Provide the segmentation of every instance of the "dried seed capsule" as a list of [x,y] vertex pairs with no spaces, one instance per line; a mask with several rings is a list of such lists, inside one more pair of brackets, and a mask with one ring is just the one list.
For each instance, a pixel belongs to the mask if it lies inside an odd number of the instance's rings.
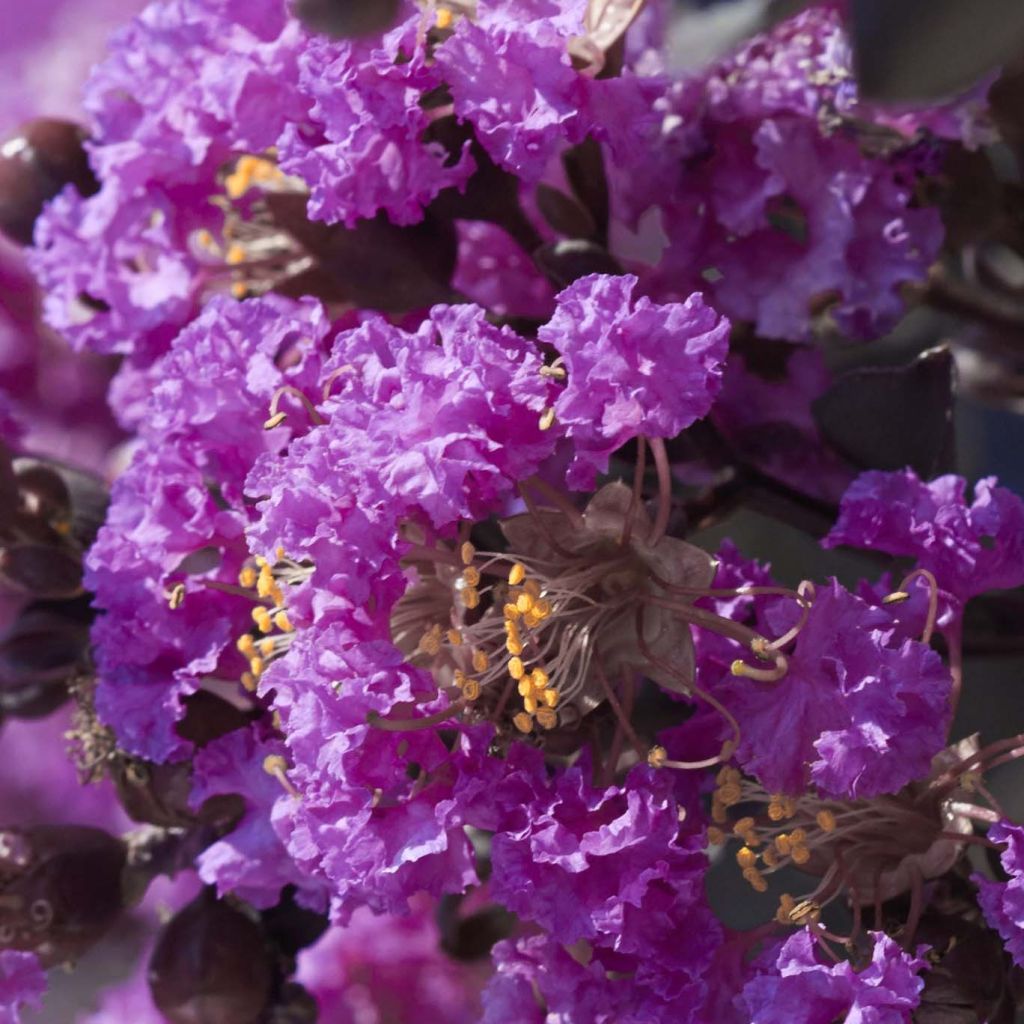
[[35,222],[46,202],[57,194],[68,184],[73,184],[84,196],[92,195],[100,188],[90,168],[84,147],[85,133],[79,126],[67,121],[43,118],[26,123],[15,135],[0,146],[0,229],[16,242],[30,245]]
[[267,1008],[274,980],[272,955],[263,929],[259,923],[240,911],[217,899],[211,890],[206,890],[177,914],[162,930],[149,963],[148,978],[154,1004],[174,1024],[253,1024]]
[[122,876],[126,858],[125,843],[101,830],[82,826],[40,826],[28,829],[8,829],[0,832],[0,946],[36,952],[47,965],[77,958],[112,925],[123,907]]

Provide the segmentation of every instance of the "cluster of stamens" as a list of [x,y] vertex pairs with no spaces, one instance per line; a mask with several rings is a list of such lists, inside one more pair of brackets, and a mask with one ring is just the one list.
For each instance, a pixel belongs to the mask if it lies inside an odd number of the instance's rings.
[[241,676],[242,685],[251,692],[256,689],[259,679],[269,663],[285,654],[293,641],[294,628],[285,609],[285,592],[283,585],[294,586],[308,578],[312,567],[286,557],[283,550],[279,548],[273,565],[263,557],[256,557],[253,564],[244,565],[238,576],[239,587],[256,601],[251,613],[254,628],[242,634],[236,642],[237,649],[248,662],[248,668]]
[[197,256],[207,265],[206,275],[214,284],[225,280],[231,294],[238,299],[267,292],[282,280],[309,269],[313,261],[288,233],[261,221],[260,217],[244,217],[236,205],[251,189],[280,192],[304,189],[300,182],[285,175],[270,158],[245,155],[238,159],[233,170],[223,179],[224,196],[215,197],[212,202],[224,212],[224,225],[219,239],[206,228],[196,231],[193,241]]
[[[446,628],[436,622],[422,635],[417,652],[436,659],[444,650],[455,666],[451,677],[466,702],[475,702],[486,689],[504,681],[504,691],[515,686],[522,701],[522,708],[511,721],[521,733],[528,733],[536,726],[549,731],[558,725],[559,688],[548,669],[549,659],[558,657],[548,631],[557,609],[544,582],[531,574],[521,560],[513,562],[506,575],[507,555],[483,553],[478,567],[476,549],[467,541],[460,546],[461,572],[453,585],[459,608],[453,615],[457,623]],[[490,605],[475,622],[469,621],[485,600]],[[499,576],[494,582],[486,582],[485,576]],[[508,698],[503,694],[502,711]]]

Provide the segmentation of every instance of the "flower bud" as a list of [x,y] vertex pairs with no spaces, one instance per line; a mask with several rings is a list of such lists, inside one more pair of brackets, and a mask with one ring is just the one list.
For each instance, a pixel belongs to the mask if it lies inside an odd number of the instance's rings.
[[0,229],[16,242],[30,245],[35,222],[47,201],[56,195],[68,184],[73,184],[84,196],[95,194],[99,186],[90,168],[83,144],[86,135],[80,127],[68,121],[42,118],[27,123],[0,147]]
[[217,899],[212,890],[206,890],[184,908],[163,928],[149,963],[149,982],[155,1006],[174,1024],[253,1024],[266,1010],[274,978],[272,956],[263,930],[259,923],[240,911]]
[[77,958],[111,926],[123,907],[122,876],[127,851],[122,841],[97,828],[70,826],[40,826],[27,829],[10,828],[0,831],[0,946],[35,952],[46,965]]

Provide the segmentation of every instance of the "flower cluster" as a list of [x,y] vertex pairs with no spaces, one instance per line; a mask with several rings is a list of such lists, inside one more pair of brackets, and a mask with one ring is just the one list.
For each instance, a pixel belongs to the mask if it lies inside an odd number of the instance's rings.
[[[82,1022],[202,1020],[211,1004],[224,1022],[437,1019],[580,1024],[909,1022],[945,999],[961,933],[997,944],[993,1005],[1009,1005],[1011,962],[1022,963],[1021,836],[986,775],[1024,752],[1020,735],[988,743],[954,733],[975,598],[1024,585],[1024,500],[986,477],[968,506],[964,478],[892,467],[889,453],[849,449],[822,412],[836,392],[819,341],[876,338],[897,322],[943,246],[942,169],[994,139],[980,88],[926,109],[893,111],[860,97],[841,4],[815,4],[685,75],[670,64],[668,4],[534,0],[395,0],[365,9],[366,26],[278,0],[154,2],[118,33],[84,89],[88,136],[63,127],[64,163],[29,128],[0,164],[0,223],[19,227],[48,323],[79,355],[61,350],[86,406],[117,360],[108,406],[125,434],[106,505],[100,481],[52,461],[66,403],[39,429],[31,400],[14,405],[0,465],[0,717],[22,718],[0,736],[11,753],[69,736],[91,799],[68,798],[68,777],[38,778],[27,755],[25,793],[0,793],[0,1019],[39,1002],[46,967],[73,959],[128,916],[151,935],[129,981],[98,998]],[[765,510],[822,539],[798,565],[773,569],[704,532],[739,507]],[[888,556],[881,579],[861,580],[826,551],[841,546]],[[119,433],[97,413],[86,463],[101,465]],[[1000,851],[1002,875],[966,873],[970,846]],[[35,175],[37,189],[7,212],[4,175]],[[742,934],[729,925],[737,905],[759,922]]]

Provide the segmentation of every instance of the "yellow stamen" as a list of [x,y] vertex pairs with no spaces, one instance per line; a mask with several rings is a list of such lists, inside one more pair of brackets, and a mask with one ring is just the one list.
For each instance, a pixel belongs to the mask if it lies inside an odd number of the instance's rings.
[[236,642],[236,646],[239,652],[248,659],[255,655],[255,646],[253,638],[251,634],[247,633],[239,637]]
[[249,692],[254,692],[257,687],[257,680],[249,671],[243,672],[240,680],[243,687],[245,689]]
[[745,846],[736,852],[736,862],[741,868],[746,869],[755,867],[757,860],[757,856],[754,851]]
[[270,658],[274,652],[275,648],[275,640],[268,638],[260,642],[259,649],[261,656],[265,659]]
[[272,631],[272,624],[269,612],[264,606],[257,606],[252,611],[252,619],[262,633],[268,633]]
[[278,412],[266,420],[263,425],[263,429],[268,431],[274,429],[282,424],[286,418],[286,412]]
[[282,610],[278,610],[273,616],[273,620],[278,629],[286,633],[294,632],[294,627],[291,623],[286,612]]
[[466,584],[471,587],[475,587],[479,584],[481,576],[479,570],[472,566],[467,566],[463,572],[462,577]]
[[475,671],[479,673],[485,672],[489,666],[489,660],[486,654],[481,650],[477,649],[472,652],[472,664]]
[[452,628],[447,631],[447,638],[449,643],[453,646],[461,646],[463,642],[463,638],[461,633],[458,629]]
[[517,586],[522,583],[526,576],[526,569],[524,565],[518,562],[513,565],[508,577],[508,582],[510,586]]
[[476,550],[473,544],[467,541],[461,545],[460,552],[460,556],[463,564],[467,566],[471,564],[476,554]]
[[257,574],[255,569],[251,566],[246,566],[240,571],[238,579],[239,585],[246,589],[250,589],[256,586],[257,578]]
[[523,699],[524,710],[529,714],[533,715],[538,711],[538,702],[532,697],[528,696]]
[[516,606],[520,613],[525,614],[531,611],[533,607],[534,600],[528,593],[521,593],[516,600]]
[[823,831],[828,832],[834,831],[837,825],[834,813],[830,810],[826,809],[822,809],[816,815],[816,822]]
[[[707,828],[707,840],[710,845],[719,846],[724,844],[727,838],[722,829],[712,825]],[[649,761],[650,763],[650,754]]]
[[230,245],[225,256],[225,261],[230,265],[237,265],[243,263],[246,258],[246,252],[244,247],[237,242]]
[[437,9],[435,22],[438,29],[445,30],[452,26],[453,19],[453,15],[450,9],[445,8]]
[[522,679],[525,673],[525,668],[521,658],[514,656],[508,661],[508,670],[509,674],[514,680],[518,680]]
[[264,660],[257,656],[252,658],[251,657],[249,664],[252,675],[257,678],[261,676],[264,669]]
[[550,407],[541,414],[538,423],[539,430],[545,431],[551,428],[555,421],[555,409]]
[[513,721],[514,726],[521,732],[525,734],[531,732],[533,724],[532,718],[524,712],[520,712],[514,716]]
[[546,730],[554,729],[557,725],[558,720],[557,713],[549,708],[542,708],[537,711],[535,718],[538,724]]
[[478,681],[474,679],[466,679],[461,688],[464,699],[471,702],[479,698],[481,691],[481,687]]
[[480,593],[473,587],[465,587],[460,592],[463,605],[467,610],[472,610],[479,606],[480,602]]

